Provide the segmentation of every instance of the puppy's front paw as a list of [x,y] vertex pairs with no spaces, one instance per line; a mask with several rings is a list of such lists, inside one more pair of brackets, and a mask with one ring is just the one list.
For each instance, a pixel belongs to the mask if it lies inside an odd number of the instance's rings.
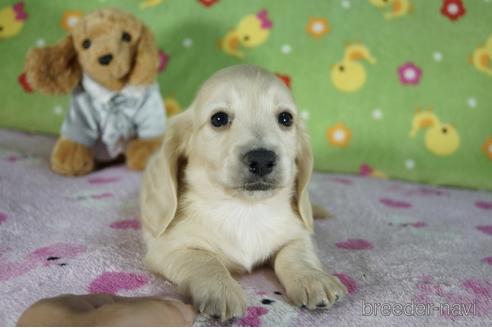
[[336,276],[329,275],[322,271],[318,270],[310,270],[310,271],[299,273],[294,273],[284,284],[288,298],[297,306],[305,306],[310,309],[317,309],[328,308],[348,293],[346,288]]
[[190,287],[191,294],[195,306],[200,312],[210,316],[215,319],[220,319],[222,322],[235,317],[241,317],[244,313],[246,309],[246,301],[243,289],[241,287],[235,280],[230,277],[227,277],[223,279],[217,278],[203,279],[199,282],[193,283]]

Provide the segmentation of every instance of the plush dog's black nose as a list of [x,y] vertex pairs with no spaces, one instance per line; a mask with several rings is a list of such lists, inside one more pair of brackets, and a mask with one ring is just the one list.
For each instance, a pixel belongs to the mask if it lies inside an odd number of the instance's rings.
[[112,61],[113,57],[113,55],[111,54],[107,54],[98,58],[99,63],[102,65],[107,65]]
[[264,149],[256,149],[246,153],[244,157],[244,163],[248,166],[249,170],[252,174],[260,176],[264,176],[270,174],[273,170],[273,169],[276,164],[276,154],[272,151]]

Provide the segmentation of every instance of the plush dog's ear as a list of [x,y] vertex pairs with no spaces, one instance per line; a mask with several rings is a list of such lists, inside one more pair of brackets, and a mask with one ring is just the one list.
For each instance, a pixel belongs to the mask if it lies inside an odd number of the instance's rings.
[[297,174],[295,190],[295,204],[300,217],[307,229],[308,228],[311,232],[313,228],[313,212],[311,203],[309,197],[308,185],[312,174],[313,166],[313,157],[308,134],[306,132],[302,122],[297,124],[298,139],[296,160],[297,168]]
[[168,127],[165,133],[163,144],[150,161],[144,173],[143,181],[140,200],[141,218],[144,226],[156,237],[160,236],[166,229],[174,218],[177,210],[179,193],[179,175],[186,160],[186,154],[192,130],[191,109],[173,117],[169,122]]
[[81,78],[81,68],[78,61],[76,51],[73,44],[73,37],[70,35],[53,46],[42,48],[37,48],[30,50],[27,56],[25,67],[26,76],[29,83],[35,90],[39,90],[47,94],[65,94],[71,92],[79,82]]
[[142,31],[137,45],[137,49],[135,54],[134,65],[129,78],[129,83],[133,85],[148,85],[153,83],[157,74],[158,60],[158,54],[156,45],[152,34],[148,28],[144,25],[142,25]]

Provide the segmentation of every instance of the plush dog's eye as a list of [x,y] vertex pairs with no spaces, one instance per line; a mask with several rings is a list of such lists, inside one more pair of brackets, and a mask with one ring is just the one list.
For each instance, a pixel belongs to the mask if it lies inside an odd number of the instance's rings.
[[287,112],[281,112],[278,116],[278,123],[284,126],[289,127],[292,125],[293,121],[293,117],[291,113]]
[[218,112],[211,116],[211,124],[215,127],[221,127],[227,125],[229,122],[229,116],[224,112]]
[[123,40],[121,41],[130,42],[131,42],[132,37],[131,36],[128,32],[123,32],[122,35],[121,39]]
[[89,39],[85,39],[82,43],[82,47],[85,49],[86,49],[90,48],[91,44],[91,41]]

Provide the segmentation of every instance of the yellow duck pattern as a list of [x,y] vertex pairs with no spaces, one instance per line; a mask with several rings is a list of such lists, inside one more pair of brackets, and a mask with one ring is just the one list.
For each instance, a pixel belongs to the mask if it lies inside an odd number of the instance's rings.
[[10,38],[16,35],[21,31],[28,16],[25,11],[24,2],[21,1],[10,6],[4,8],[0,10],[0,39],[5,39]]
[[267,10],[260,10],[257,14],[249,15],[243,18],[235,28],[228,32],[224,38],[220,42],[221,49],[226,53],[240,59],[244,58],[244,52],[240,50],[240,46],[248,48],[256,47],[264,43],[268,38],[273,24],[271,20],[269,19]]
[[343,59],[332,67],[331,72],[331,79],[336,89],[343,92],[354,92],[360,89],[366,83],[366,68],[358,61],[365,60],[371,64],[376,64],[376,59],[371,54],[368,48],[364,45],[360,43],[347,45]]
[[473,53],[470,59],[471,64],[478,70],[492,77],[492,69],[491,65],[492,55],[492,35],[490,35],[488,39],[484,45],[476,49]]
[[451,123],[442,123],[436,115],[430,109],[425,111],[417,110],[412,122],[412,127],[410,135],[413,139],[415,137],[420,129],[427,129],[425,136],[425,144],[427,149],[434,154],[440,156],[447,156],[456,152],[460,145],[460,138],[457,130]]
[[410,0],[368,0],[371,4],[382,10],[391,9],[385,12],[384,15],[385,19],[391,19],[401,17],[406,15],[413,11],[413,7]]

